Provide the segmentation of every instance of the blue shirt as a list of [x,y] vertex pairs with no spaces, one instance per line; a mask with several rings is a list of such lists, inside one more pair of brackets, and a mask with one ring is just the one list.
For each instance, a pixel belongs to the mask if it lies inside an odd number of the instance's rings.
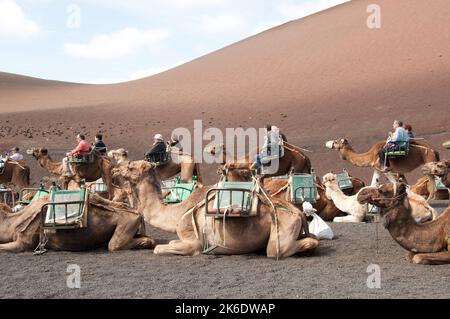
[[410,138],[408,134],[404,129],[403,127],[398,127],[394,133],[388,140],[389,142],[393,142],[400,146],[401,147],[405,147],[409,141]]

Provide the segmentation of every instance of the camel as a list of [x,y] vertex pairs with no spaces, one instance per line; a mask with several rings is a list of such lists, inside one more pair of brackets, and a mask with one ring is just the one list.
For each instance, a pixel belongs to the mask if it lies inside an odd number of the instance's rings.
[[[284,146],[285,151],[283,157],[279,161],[279,166],[277,172],[273,174],[266,174],[261,177],[262,182],[265,178],[270,177],[289,174],[293,170],[294,173],[311,173],[311,161],[302,151],[299,147],[290,144],[285,141]],[[204,150],[214,156],[221,156],[220,164],[227,169],[231,175],[232,171],[237,169],[242,170],[251,170],[253,166],[254,162],[249,153],[242,158],[238,159],[227,152],[225,144],[219,144],[208,147]],[[258,151],[256,149],[255,155]]]
[[[173,255],[193,256],[201,254],[205,243],[204,233],[209,237],[207,242],[223,243],[226,237],[226,247],[220,243],[214,253],[230,255],[256,252],[266,248],[267,257],[285,258],[301,252],[312,251],[318,246],[319,242],[314,236],[310,236],[307,227],[306,216],[294,206],[286,202],[271,198],[275,207],[281,206],[285,208],[273,210],[269,201],[263,198],[261,199],[257,216],[244,218],[227,218],[225,227],[223,219],[205,218],[205,212],[204,201],[206,192],[209,187],[205,187],[197,191],[183,203],[171,205],[165,205],[161,202],[162,196],[159,177],[152,163],[142,162],[130,162],[127,167],[121,166],[113,170],[114,181],[119,180],[121,184],[128,188],[130,194],[137,203],[138,211],[142,212],[146,221],[152,225],[165,231],[176,232],[179,238],[166,245],[159,245],[155,247],[154,253],[160,255]],[[212,232],[205,232],[208,227]]]
[[[333,202],[333,201],[325,196],[325,188],[320,180],[316,179],[316,183],[318,194],[318,200],[312,205],[316,210],[319,217],[326,221],[332,221],[336,217],[343,216],[346,214],[338,209]],[[289,185],[287,179],[268,178],[263,180],[263,186],[270,196],[280,199],[286,199]],[[250,170],[239,170],[231,170],[227,173],[225,173],[228,181],[250,181],[252,177]],[[346,196],[354,195],[365,185],[363,181],[354,177],[350,177],[354,187],[343,191]],[[219,169],[218,173],[224,175],[223,171]],[[297,207],[302,209],[302,205],[298,203]]]
[[[130,249],[153,249],[156,243],[149,237],[137,234],[142,224],[142,216],[135,212],[127,209],[121,204],[109,202],[95,195],[91,195],[89,202],[89,212],[87,218],[87,227],[73,230],[61,230],[45,233],[47,239],[46,248],[56,251],[83,251],[96,249],[106,245],[111,252]],[[42,217],[41,206],[50,199],[48,195],[31,203],[18,213],[13,213],[8,206],[0,204],[0,252],[10,252],[14,253],[32,251],[38,246],[41,229]]]
[[[445,160],[438,162],[431,162],[426,164],[422,167],[422,171],[425,176],[419,179],[413,187],[412,185],[412,190],[418,194],[426,198],[430,199],[441,200],[445,200],[449,199],[449,190],[436,190],[436,183],[429,183],[429,181],[434,179],[435,176],[440,178],[444,185],[448,188],[450,188],[450,160]],[[429,196],[434,193],[435,197]]]
[[[371,167],[374,169],[374,173],[371,186],[374,186],[378,184],[380,178],[380,174],[383,170],[379,161],[379,153],[386,143],[385,141],[378,142],[374,145],[365,153],[358,153],[353,150],[348,140],[346,139],[339,139],[327,142],[326,147],[330,149],[334,149],[338,151],[342,159],[348,161],[352,164],[358,167]],[[389,181],[393,182],[397,181],[393,174],[396,173],[404,177],[404,174],[411,172],[420,166],[428,162],[439,161],[439,153],[429,144],[425,142],[410,141],[410,147],[409,154],[405,157],[393,159],[390,160],[391,171],[384,174]]]
[[19,191],[24,188],[29,187],[30,183],[30,168],[22,161],[11,161],[7,160],[5,164],[3,173],[0,176],[0,184],[4,184],[8,185],[16,191]]
[[358,200],[361,204],[365,204],[369,203],[377,206],[382,209],[381,214],[383,217],[383,225],[389,232],[395,241],[406,250],[410,252],[408,256],[409,260],[417,264],[424,264],[433,265],[450,263],[450,207],[435,220],[422,224],[417,224],[414,219],[411,212],[411,207],[406,199],[407,193],[407,186],[403,183],[391,183],[377,187],[370,187],[359,193]]
[[111,179],[111,172],[112,164],[110,159],[105,156],[101,156],[99,152],[96,151],[94,158],[94,163],[90,164],[82,164],[72,165],[74,176],[71,178],[62,176],[64,171],[62,162],[53,161],[49,154],[47,149],[43,148],[34,148],[27,151],[28,154],[33,156],[38,162],[40,166],[48,171],[49,173],[60,176],[61,184],[64,189],[68,189],[69,182],[73,179],[80,187],[83,180],[86,182],[95,182],[101,178],[107,186],[107,188],[111,199],[113,186]]
[[[364,221],[368,212],[368,205],[359,204],[357,199],[359,194],[364,191],[367,187],[362,188],[357,194],[350,196],[345,195],[339,187],[337,182],[336,175],[329,173],[323,177],[323,183],[326,188],[326,197],[332,199],[337,208],[350,215],[342,217],[335,217],[333,221],[336,222],[349,222],[360,223]],[[437,213],[422,197],[407,190],[408,195],[407,198],[412,208],[412,215],[416,221],[416,222],[421,223],[437,217]]]
[[[193,183],[193,176],[197,176],[197,184],[200,185],[202,184],[202,180],[200,172],[200,165],[194,162],[192,155],[184,154],[174,149],[169,152],[171,152],[171,161],[168,163],[163,165],[157,166],[157,170],[162,180],[164,180],[172,178],[178,174],[180,174],[181,182],[186,183]],[[108,157],[114,160],[115,164],[125,163],[129,162],[128,152],[122,148],[123,149],[112,150],[108,152]]]

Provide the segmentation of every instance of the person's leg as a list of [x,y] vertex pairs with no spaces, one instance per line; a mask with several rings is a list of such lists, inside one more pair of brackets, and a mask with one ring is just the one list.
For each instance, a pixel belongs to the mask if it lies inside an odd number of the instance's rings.
[[63,165],[63,175],[70,176],[72,175],[72,173],[68,157],[64,157],[62,161]]

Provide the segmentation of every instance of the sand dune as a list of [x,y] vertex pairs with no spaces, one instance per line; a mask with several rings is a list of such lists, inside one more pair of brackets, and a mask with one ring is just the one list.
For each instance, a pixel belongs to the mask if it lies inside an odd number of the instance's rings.
[[[306,18],[291,22],[242,41],[169,71],[146,79],[113,85],[86,85],[40,80],[0,72],[0,147],[9,147],[12,143],[27,146],[40,144],[49,146],[57,150],[66,148],[73,144],[72,135],[78,131],[94,133],[100,130],[105,131],[108,145],[128,147],[135,158],[141,157],[155,132],[167,134],[175,127],[192,128],[194,119],[203,119],[205,126],[224,127],[261,127],[268,121],[281,127],[293,143],[312,149],[313,164],[320,173],[346,166],[337,155],[323,148],[323,142],[331,138],[346,137],[353,141],[356,149],[363,150],[379,139],[384,139],[393,119],[400,118],[412,124],[418,136],[425,137],[437,146],[449,138],[450,106],[450,2],[443,0],[424,1],[418,0],[378,0],[382,13],[382,28],[376,31],[366,27],[367,7],[372,1],[361,0],[341,5]],[[368,170],[354,170],[357,175],[368,176]]]

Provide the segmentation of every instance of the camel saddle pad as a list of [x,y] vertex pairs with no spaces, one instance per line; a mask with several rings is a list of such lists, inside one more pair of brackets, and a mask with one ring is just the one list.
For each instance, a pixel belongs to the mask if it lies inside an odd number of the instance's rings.
[[[45,228],[77,228],[86,227],[86,223],[87,198],[87,192],[85,188],[78,190],[52,190],[50,197],[51,202],[48,205],[45,220]],[[71,204],[65,204],[63,203],[78,202]],[[51,204],[56,203],[58,204]]]
[[225,215],[228,217],[243,217],[256,216],[258,211],[258,205],[259,197],[254,195],[260,190],[255,182],[230,182],[220,181],[217,186],[218,190],[216,194],[213,207],[207,211],[218,216]]
[[300,204],[307,201],[313,204],[316,202],[318,192],[317,191],[317,187],[315,183],[315,179],[314,175],[310,174],[293,174],[290,178],[290,201],[296,204]]

